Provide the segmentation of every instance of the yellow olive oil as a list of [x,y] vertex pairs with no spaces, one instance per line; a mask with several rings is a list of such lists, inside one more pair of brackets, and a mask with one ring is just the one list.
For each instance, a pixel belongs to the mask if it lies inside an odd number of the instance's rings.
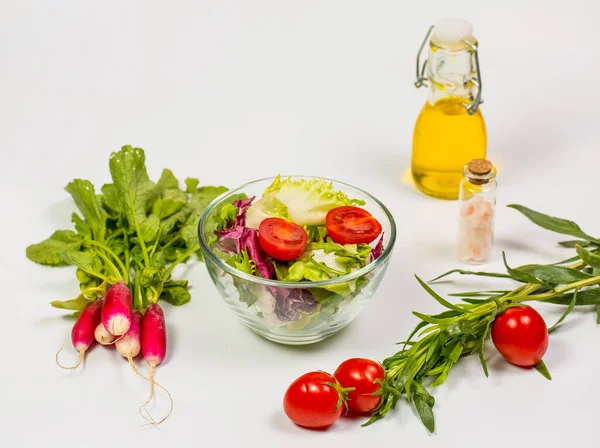
[[463,168],[471,159],[486,158],[487,135],[485,123],[479,108],[472,116],[467,111],[468,101],[465,97],[457,96],[448,96],[438,99],[433,105],[427,101],[418,118],[414,129],[412,155],[412,172],[415,183],[419,189],[428,195],[443,199],[453,200],[458,198],[460,182],[463,176]]

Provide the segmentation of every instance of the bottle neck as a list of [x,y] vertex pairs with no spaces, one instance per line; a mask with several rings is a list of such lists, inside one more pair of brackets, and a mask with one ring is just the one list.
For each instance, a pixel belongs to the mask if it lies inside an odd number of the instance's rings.
[[434,104],[441,99],[453,97],[461,99],[467,105],[471,104],[475,99],[477,92],[477,87],[473,80],[476,79],[476,68],[473,55],[473,51],[466,45],[457,48],[451,49],[441,47],[431,42],[428,63],[428,78],[430,82],[430,87],[428,100],[430,104]]

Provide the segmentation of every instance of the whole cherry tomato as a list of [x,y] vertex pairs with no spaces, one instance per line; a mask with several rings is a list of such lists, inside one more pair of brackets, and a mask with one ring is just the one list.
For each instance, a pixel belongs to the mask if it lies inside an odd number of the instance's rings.
[[358,413],[368,413],[374,411],[379,405],[381,401],[381,395],[371,395],[378,391],[381,386],[376,380],[383,381],[385,376],[385,372],[382,366],[378,362],[363,358],[353,358],[345,361],[341,364],[333,375],[343,388],[354,388],[354,390],[348,392],[348,396],[347,405],[348,409]]
[[295,380],[286,391],[284,398],[284,409],[287,416],[297,425],[310,428],[321,428],[333,424],[340,416],[343,410],[340,388],[335,378],[328,373],[316,371],[307,373]]
[[492,341],[497,349],[506,360],[518,366],[529,367],[536,365],[542,358],[547,350],[549,337],[546,325],[540,314],[534,309],[528,306],[515,306],[508,309],[495,319],[492,325],[491,332]]

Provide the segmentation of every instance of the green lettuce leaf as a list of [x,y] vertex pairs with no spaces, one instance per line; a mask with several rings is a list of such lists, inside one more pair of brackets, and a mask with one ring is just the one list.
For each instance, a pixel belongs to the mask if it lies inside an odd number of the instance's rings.
[[342,192],[334,189],[333,184],[322,179],[304,179],[294,180],[290,178],[283,180],[278,176],[270,186],[265,190],[262,201],[267,196],[273,195],[275,199],[287,207],[290,220],[302,226],[320,225],[325,223],[325,218],[328,211],[339,206],[350,205],[364,205],[364,201],[350,198]]
[[250,258],[246,250],[242,250],[239,254],[231,256],[226,262],[231,266],[238,270],[246,273],[252,275],[256,269],[254,263]]
[[288,208],[273,195],[267,195],[252,204],[248,209],[246,213],[246,227],[257,230],[263,220],[269,217],[277,217],[289,220]]

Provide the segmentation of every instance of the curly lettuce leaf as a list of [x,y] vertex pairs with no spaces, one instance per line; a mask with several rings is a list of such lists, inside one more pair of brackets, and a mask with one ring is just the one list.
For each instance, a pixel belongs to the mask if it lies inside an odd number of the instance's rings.
[[246,227],[256,230],[259,228],[261,222],[265,219],[271,217],[277,217],[289,220],[288,208],[273,195],[267,195],[250,206],[246,211],[245,222]]
[[233,255],[228,259],[227,258],[226,263],[233,267],[237,270],[244,272],[251,275],[255,273],[256,267],[254,263],[250,258],[246,250],[242,250],[239,254]]
[[294,180],[290,178],[282,180],[279,175],[270,186],[265,190],[263,200],[267,197],[272,196],[287,208],[290,220],[302,226],[320,225],[324,224],[327,212],[334,208],[347,205],[364,205],[364,201],[350,198],[342,192],[334,189],[333,184],[322,179],[302,179]]
[[324,241],[327,237],[327,231],[325,225],[317,225],[313,226],[304,226],[304,229],[307,233],[309,242],[315,242]]

